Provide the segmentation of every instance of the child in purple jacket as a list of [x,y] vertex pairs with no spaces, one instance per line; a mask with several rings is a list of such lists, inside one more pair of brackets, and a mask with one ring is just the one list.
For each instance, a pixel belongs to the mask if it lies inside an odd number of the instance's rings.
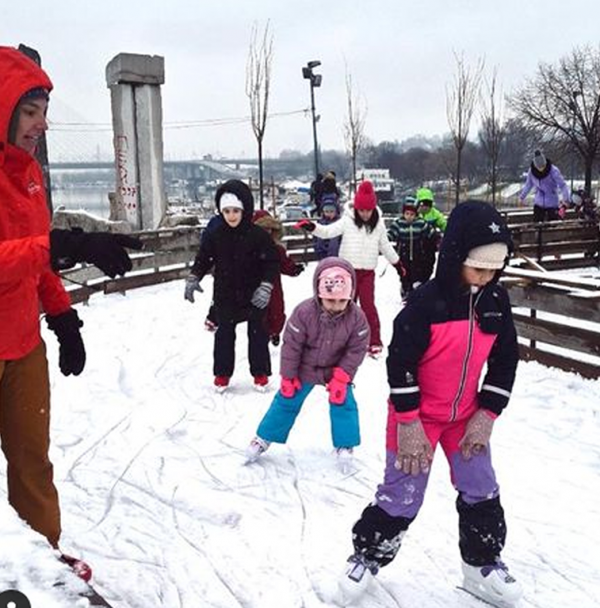
[[258,428],[257,433],[247,450],[247,460],[252,463],[274,442],[284,444],[307,396],[317,384],[324,385],[329,394],[332,439],[343,471],[351,458],[353,449],[360,441],[358,410],[351,383],[367,352],[370,330],[365,314],[352,300],[356,285],[355,274],[351,264],[341,258],[330,257],[318,263],[313,280],[314,296],[302,302],[295,308],[286,325],[284,332],[280,366],[281,380],[280,388]]

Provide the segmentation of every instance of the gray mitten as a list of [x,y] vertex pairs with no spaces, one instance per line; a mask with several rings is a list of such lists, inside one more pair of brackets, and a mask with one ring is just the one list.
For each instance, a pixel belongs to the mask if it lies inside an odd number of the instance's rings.
[[488,446],[493,428],[494,421],[493,414],[484,409],[478,409],[469,420],[466,426],[465,433],[459,443],[463,457],[468,460],[474,455],[478,454]]
[[196,275],[190,274],[186,279],[185,286],[184,297],[188,302],[194,303],[194,292],[197,291],[201,293],[204,292],[200,285],[200,280]]
[[260,284],[254,292],[251,299],[251,304],[257,308],[262,309],[266,308],[270,300],[271,294],[273,288],[273,284],[264,281],[260,283]]
[[409,423],[402,423],[398,425],[398,452],[395,467],[404,473],[416,476],[421,473],[428,473],[433,456],[433,450],[424,430],[421,420],[418,419]]

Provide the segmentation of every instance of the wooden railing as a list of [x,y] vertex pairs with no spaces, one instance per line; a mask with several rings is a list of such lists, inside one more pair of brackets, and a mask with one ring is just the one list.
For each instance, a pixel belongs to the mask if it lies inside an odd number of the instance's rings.
[[[511,225],[517,254],[511,267],[506,269],[503,281],[509,290],[515,313],[515,320],[521,341],[521,352],[524,359],[535,359],[545,364],[576,371],[586,377],[600,377],[600,280],[557,277],[555,273],[545,273],[546,268],[598,265],[598,227],[577,221],[568,221],[560,223]],[[94,293],[114,293],[183,278],[187,275],[197,251],[202,228],[193,226],[138,233],[145,245],[144,251],[133,256],[133,270],[124,277],[109,279],[94,267],[80,267],[61,273],[74,303],[85,301]],[[291,257],[296,261],[308,262],[315,259],[311,235],[291,229],[290,223],[284,223],[284,242]],[[571,354],[558,354],[551,351],[557,347],[569,350]]]
[[577,268],[600,265],[600,230],[598,224],[577,219],[544,223],[529,223],[510,225],[511,232],[515,248],[515,253],[529,263],[533,260],[537,265],[541,266],[546,270],[555,270],[571,268]]
[[596,279],[562,276],[553,273],[512,267],[507,267],[504,272],[502,281],[509,291],[517,333],[521,340],[520,347],[521,359],[536,360],[545,365],[576,372],[585,377],[600,378],[600,278]]

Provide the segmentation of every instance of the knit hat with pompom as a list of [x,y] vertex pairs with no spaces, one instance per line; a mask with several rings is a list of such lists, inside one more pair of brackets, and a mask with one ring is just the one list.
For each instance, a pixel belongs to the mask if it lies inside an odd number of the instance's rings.
[[374,210],[377,204],[377,198],[372,183],[366,179],[365,181],[361,182],[355,195],[354,200],[354,210]]

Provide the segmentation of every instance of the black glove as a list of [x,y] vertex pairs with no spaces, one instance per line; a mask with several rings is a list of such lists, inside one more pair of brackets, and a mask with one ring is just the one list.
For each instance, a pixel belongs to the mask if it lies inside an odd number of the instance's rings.
[[302,273],[305,269],[305,265],[301,263],[297,263],[294,268],[292,272],[292,276],[297,276]]
[[46,315],[46,321],[49,328],[56,333],[59,343],[59,366],[62,373],[66,376],[72,374],[76,376],[80,374],[84,368],[86,359],[86,355],[84,346],[80,332],[80,328],[84,324],[79,319],[78,315],[75,309],[71,308],[67,312],[54,316]]
[[50,232],[50,250],[52,269],[59,270],[70,268],[80,261],[95,265],[109,277],[114,278],[117,274],[122,275],[132,269],[132,263],[125,247],[137,250],[142,249],[143,245],[140,239],[128,235],[103,232],[95,232],[87,233],[78,227],[71,230],[63,230],[55,229]]

